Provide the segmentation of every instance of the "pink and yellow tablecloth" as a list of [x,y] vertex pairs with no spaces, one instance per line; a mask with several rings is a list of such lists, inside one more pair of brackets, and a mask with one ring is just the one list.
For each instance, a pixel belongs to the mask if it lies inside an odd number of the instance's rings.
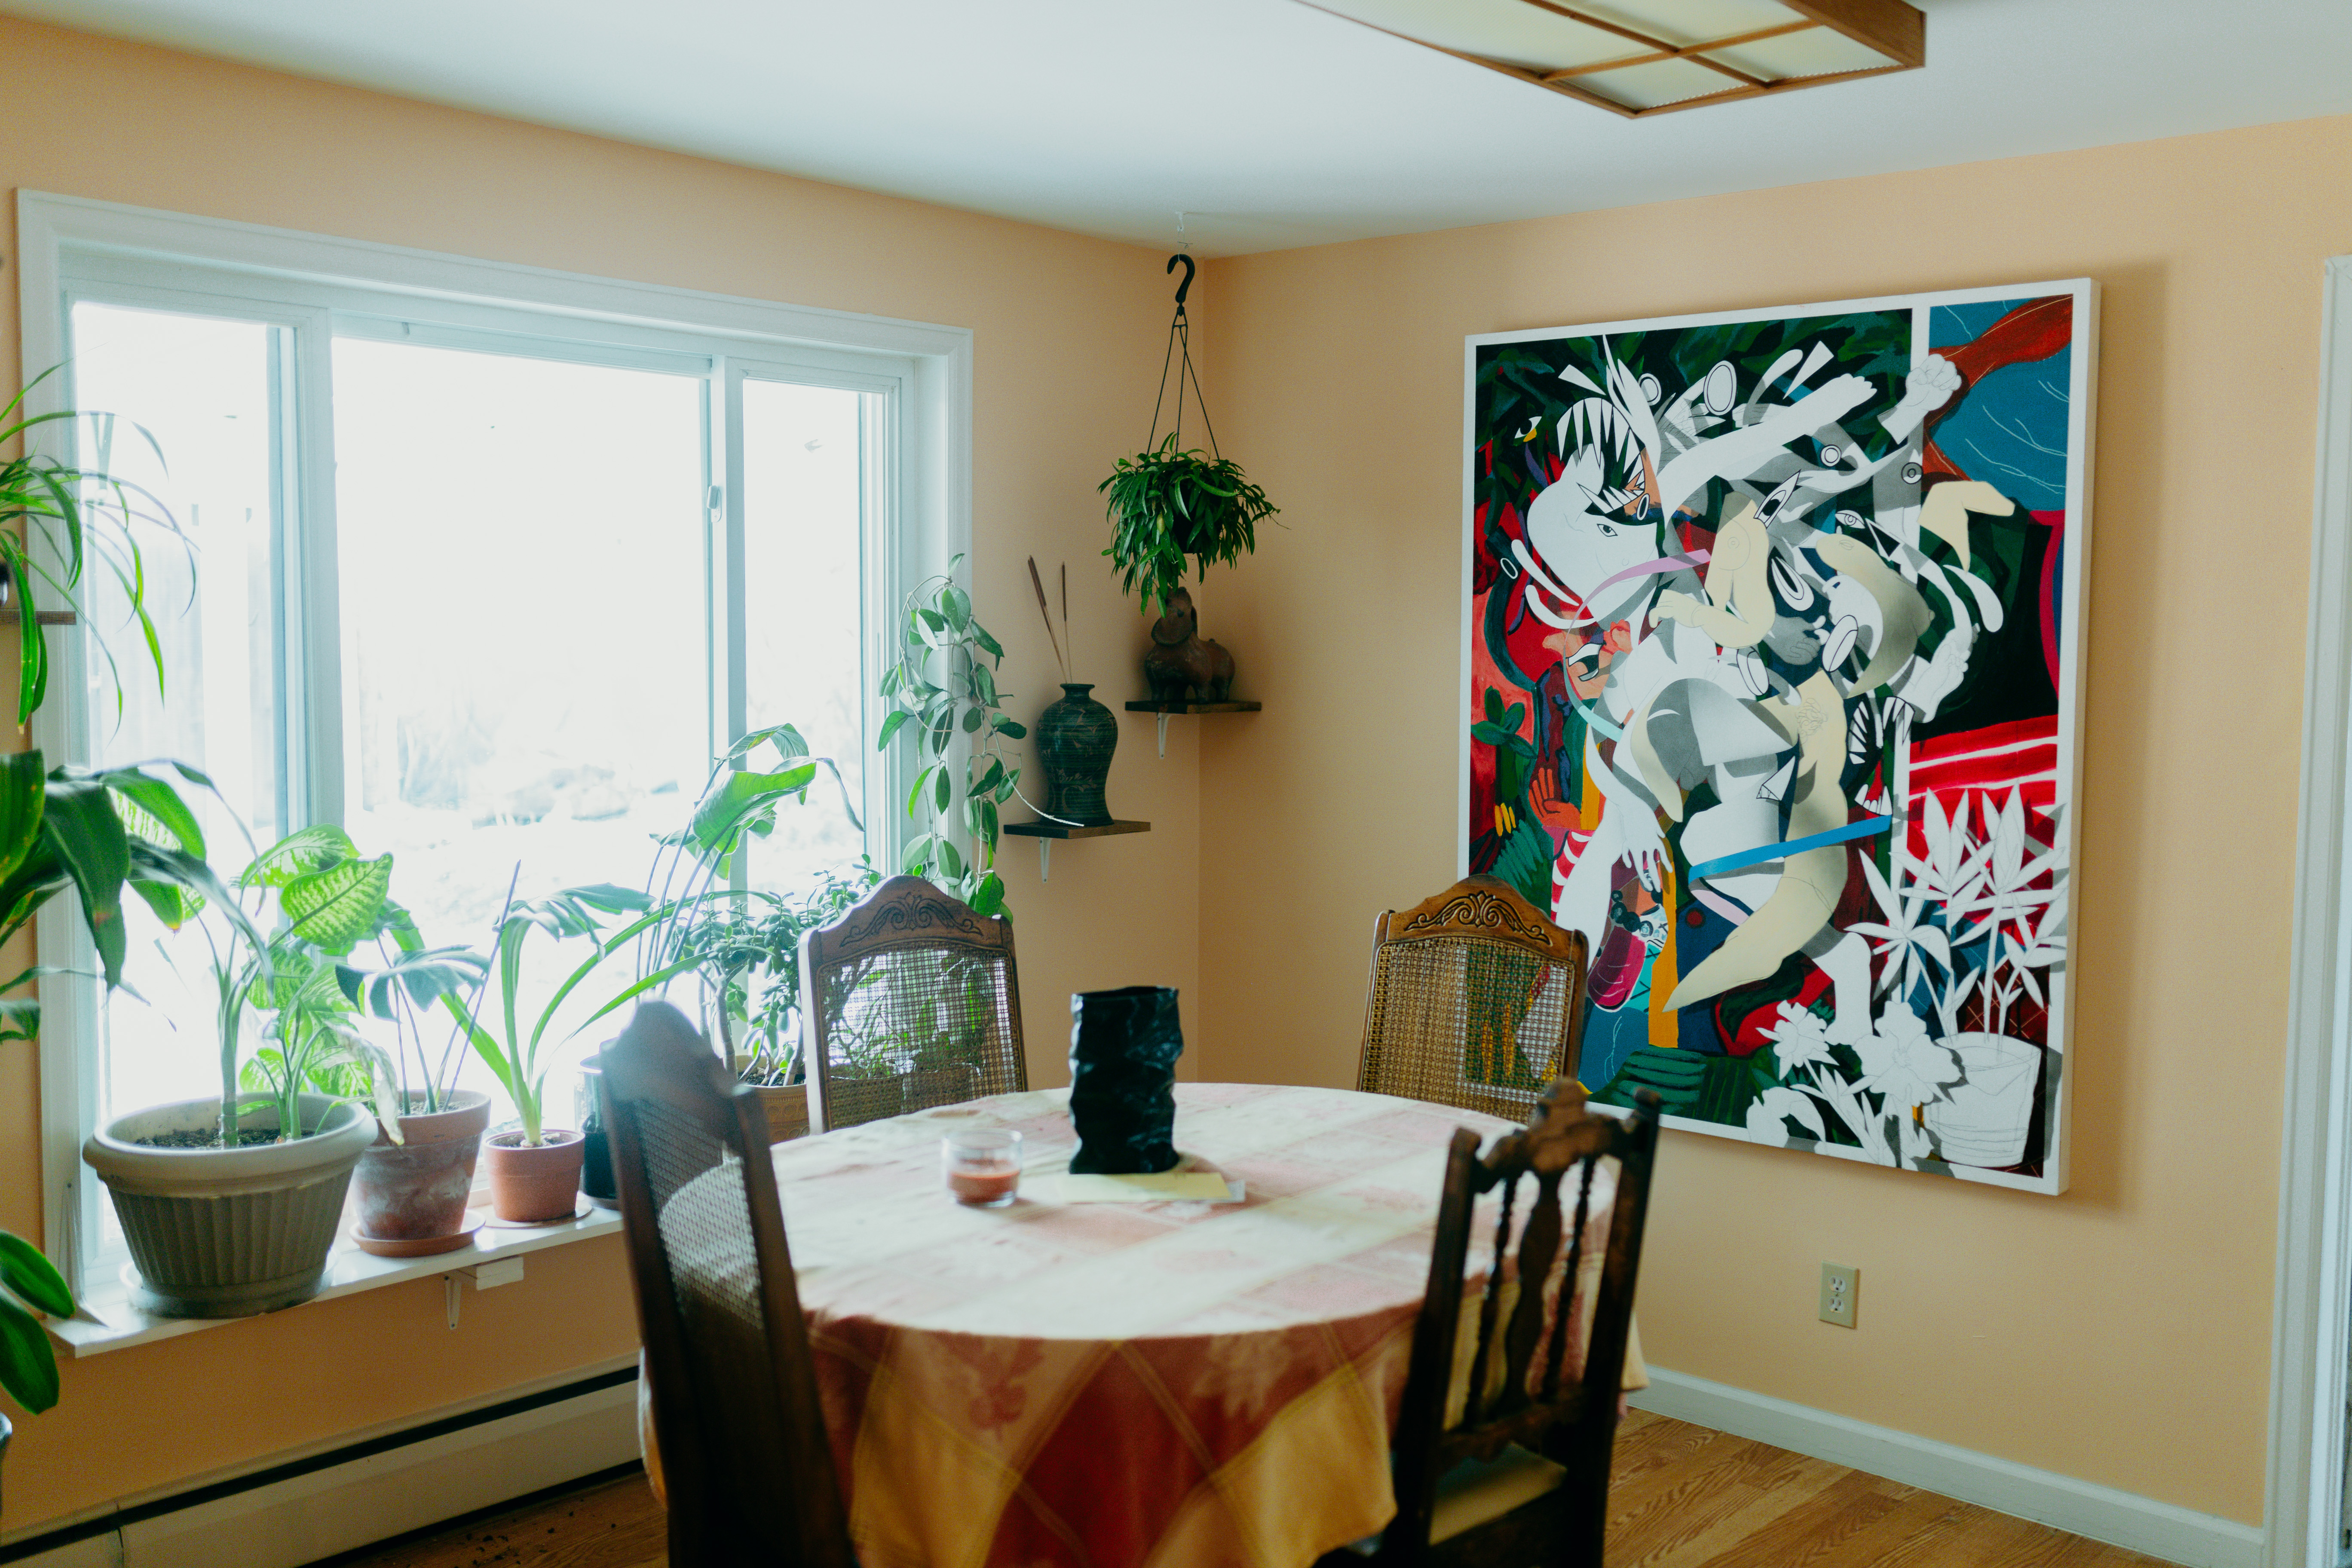
[[[1064,1090],[1005,1096],[778,1145],[772,1152],[852,1530],[865,1568],[1171,1568],[1209,1564],[1300,1568],[1330,1548],[1379,1531],[1393,1510],[1387,1452],[1425,1280],[1445,1146],[1456,1126],[1502,1133],[1507,1121],[1415,1101],[1329,1089],[1188,1083],[1178,1087],[1178,1147],[1244,1185],[1242,1204],[1055,1205],[1026,1200],[1002,1211],[959,1207],[941,1191],[938,1141],[955,1124],[995,1124],[1023,1131],[1029,1175],[1063,1171],[1075,1144]],[[1588,1245],[1596,1268],[1609,1210],[1597,1202]],[[1483,1274],[1489,1243],[1483,1228],[1473,1247],[1473,1271]]]

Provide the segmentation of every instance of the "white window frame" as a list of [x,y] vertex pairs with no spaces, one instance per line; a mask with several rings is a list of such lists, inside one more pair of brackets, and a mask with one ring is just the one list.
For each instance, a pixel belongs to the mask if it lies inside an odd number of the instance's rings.
[[[21,190],[16,204],[23,375],[66,365],[27,396],[29,414],[72,406],[69,311],[78,299],[233,316],[285,328],[278,373],[289,376],[278,555],[284,563],[278,664],[287,672],[285,726],[342,728],[329,358],[334,335],[380,336],[691,373],[708,377],[715,503],[708,530],[714,735],[743,732],[745,641],[723,585],[741,583],[744,501],[740,385],[744,378],[792,380],[887,395],[866,400],[865,734],[878,725],[872,678],[895,653],[898,608],[910,588],[971,551],[971,330],[584,275]],[[79,1159],[99,1103],[96,984],[45,982],[40,1050],[44,1237],[47,1252],[74,1279],[117,1264],[86,1248],[99,1229],[100,1193]],[[52,764],[89,759],[90,715],[83,710],[87,631],[50,627],[53,697],[33,719],[32,739]],[[291,733],[283,738],[289,826],[341,818],[343,758]],[[912,773],[897,752],[868,767],[862,812],[876,860],[894,866],[910,832],[899,809]],[[35,929],[44,962],[94,969],[88,935],[70,895],[42,910]]]

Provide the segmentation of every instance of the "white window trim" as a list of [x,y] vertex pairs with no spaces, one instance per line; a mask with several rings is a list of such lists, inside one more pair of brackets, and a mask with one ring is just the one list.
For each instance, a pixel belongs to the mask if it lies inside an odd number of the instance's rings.
[[[629,281],[22,190],[16,198],[22,369],[26,380],[66,360],[68,291],[77,279],[100,279],[108,298],[163,281],[174,292],[232,296],[250,320],[253,300],[275,305],[274,320],[333,310],[343,322],[357,315],[459,332],[477,345],[486,332],[547,339],[549,318],[562,319],[565,339],[593,341],[603,363],[688,353],[706,356],[713,380],[792,366],[793,380],[822,365],[824,380],[868,390],[883,380],[898,387],[896,430],[867,433],[868,458],[896,449],[896,462],[867,465],[871,483],[890,487],[896,527],[882,571],[869,573],[865,620],[869,669],[895,652],[895,620],[902,594],[970,549],[972,333],[964,329]],[[89,1272],[80,1242],[98,1200],[79,1152],[99,1100],[89,1000],[81,985],[46,986],[40,1045],[44,1244],[70,1279]],[[51,628],[54,698],[35,716],[32,738],[53,763],[89,757],[87,718],[70,696],[83,688],[80,632]],[[300,545],[295,568],[309,579],[302,599],[331,603],[333,474],[303,472],[300,493],[289,498]],[[905,798],[904,761],[894,753],[871,781],[865,810],[870,843],[892,864],[908,829],[887,802]],[[88,937],[68,898],[42,911],[36,929],[42,953],[87,961]],[[292,782],[307,799],[307,820],[331,820],[341,798],[335,758],[321,758],[318,776]],[[316,364],[298,379],[293,418],[316,429],[331,428],[326,378]],[[311,638],[310,704],[341,704],[334,638]],[[724,500],[740,526],[742,494],[740,429],[713,433],[725,465]],[[28,395],[29,414],[69,406],[69,377],[54,376]],[[740,721],[740,651],[730,662],[733,710],[715,717]],[[305,334],[310,355],[327,353],[327,332]]]

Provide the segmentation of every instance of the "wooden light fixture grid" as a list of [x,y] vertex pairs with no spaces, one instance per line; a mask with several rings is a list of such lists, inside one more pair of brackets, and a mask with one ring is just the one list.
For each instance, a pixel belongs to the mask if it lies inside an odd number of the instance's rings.
[[[1451,56],[1627,118],[1638,118],[1921,68],[1926,58],[1926,16],[1903,0],[1778,0],[1797,17],[1780,25],[1679,45],[1559,0],[1518,0],[1536,9],[1627,40],[1638,50],[1626,56],[1556,69],[1536,69],[1415,38],[1310,0],[1304,2]],[[1891,64],[1811,75],[1769,79],[1712,57],[1714,52],[1810,31],[1824,27],[1889,58]],[[1724,76],[1730,83],[1721,90],[1650,106],[1629,105],[1580,85],[1580,78],[1674,60],[1685,60]]]

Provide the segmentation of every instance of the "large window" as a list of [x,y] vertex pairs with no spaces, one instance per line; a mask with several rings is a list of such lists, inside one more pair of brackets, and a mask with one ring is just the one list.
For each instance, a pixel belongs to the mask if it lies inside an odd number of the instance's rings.
[[[216,868],[234,873],[247,848],[312,822],[341,825],[365,853],[394,855],[394,891],[433,942],[482,942],[504,900],[593,881],[643,885],[662,836],[682,826],[719,755],[749,731],[790,721],[842,771],[740,858],[738,885],[782,888],[823,867],[896,854],[889,769],[871,753],[873,685],[898,595],[958,543],[963,334],[659,291],[662,321],[627,287],[384,251],[384,279],[250,264],[279,237],[239,229],[230,255],[145,256],[54,237],[52,289],[54,329],[27,310],[27,367],[54,348],[72,405],[111,415],[78,425],[79,453],[147,488],[183,526],[189,549],[150,549],[150,599],[163,647],[166,689],[137,660],[137,639],[82,627],[54,635],[60,681],[35,737],[57,758],[107,763],[173,756],[205,770],[221,794],[205,806]],[[59,1148],[110,1115],[216,1087],[204,963],[133,903],[129,995],[52,981],[43,1063],[72,1085],[68,1115],[45,1094],[48,1177],[84,1266],[105,1263],[112,1215]],[[71,921],[44,918],[44,961],[83,941]],[[435,266],[500,290],[416,289]],[[90,621],[108,633],[122,606],[99,602]]]

